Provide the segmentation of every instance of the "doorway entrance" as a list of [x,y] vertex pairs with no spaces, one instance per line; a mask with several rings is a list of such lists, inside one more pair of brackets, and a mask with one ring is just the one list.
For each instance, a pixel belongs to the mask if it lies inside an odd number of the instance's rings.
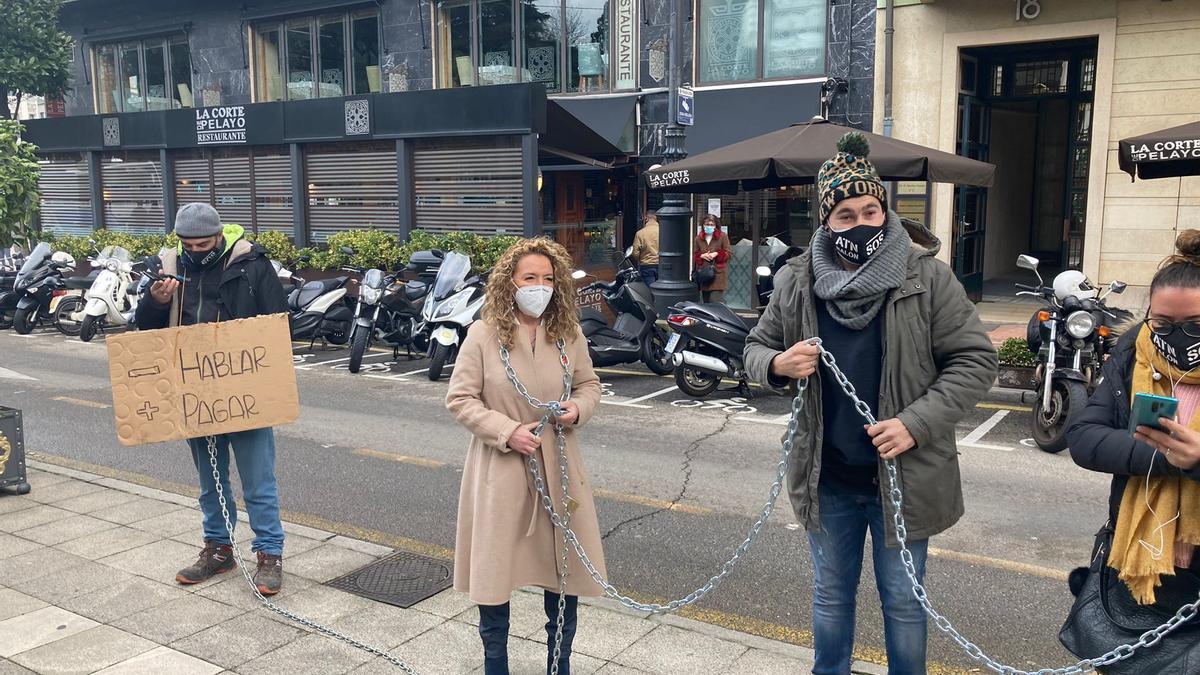
[[1018,254],[1027,253],[1040,259],[1044,277],[1065,269],[1082,269],[1086,217],[1097,42],[1096,38],[966,49],[960,51],[957,153],[990,162],[998,167],[992,188],[957,187],[954,195],[953,264],[969,295],[978,302],[984,295],[1011,298],[1013,280],[1029,281],[1014,265]]

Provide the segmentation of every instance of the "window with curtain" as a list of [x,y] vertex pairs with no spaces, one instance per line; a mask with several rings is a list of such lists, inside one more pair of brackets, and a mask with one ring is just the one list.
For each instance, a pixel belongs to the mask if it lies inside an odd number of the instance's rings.
[[[463,0],[439,5],[437,17],[437,50],[438,84],[442,87],[474,86],[518,82],[536,82],[544,84],[550,94],[611,91],[614,65],[610,56],[614,49],[613,18],[618,7],[613,0],[523,0],[515,4],[513,0]],[[625,44],[636,44],[631,35],[636,22],[633,13],[637,3],[624,3],[623,25],[628,26]],[[621,80],[621,88],[635,87],[635,79],[631,75]]]
[[700,84],[713,84],[764,79],[776,79],[821,74],[825,69],[826,19],[826,0],[700,0],[698,22],[697,74]]
[[282,22],[269,22],[255,26],[253,32],[253,88],[256,101],[300,100],[324,97],[338,97],[354,94],[379,93],[382,89],[379,16],[376,10],[288,19]]
[[194,104],[191,89],[192,69],[187,35],[174,36],[150,38],[116,44],[102,44],[93,46],[93,72],[94,92],[97,112],[103,114],[124,112],[151,111],[190,107]]

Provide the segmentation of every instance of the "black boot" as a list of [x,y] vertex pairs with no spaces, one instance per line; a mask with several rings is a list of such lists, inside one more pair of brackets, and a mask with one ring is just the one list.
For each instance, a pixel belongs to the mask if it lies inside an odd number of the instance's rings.
[[[578,596],[567,595],[564,617],[561,646],[559,658],[557,675],[570,675],[570,658],[573,640],[576,632],[577,622]],[[551,672],[553,664],[555,639],[557,628],[559,594],[547,591],[544,595],[544,607],[548,620],[546,627],[548,640],[547,673]]]
[[510,604],[506,603],[502,605],[491,606],[479,605],[480,616],[479,631],[483,643],[485,660],[484,665],[484,675],[509,675],[507,645],[510,622]]

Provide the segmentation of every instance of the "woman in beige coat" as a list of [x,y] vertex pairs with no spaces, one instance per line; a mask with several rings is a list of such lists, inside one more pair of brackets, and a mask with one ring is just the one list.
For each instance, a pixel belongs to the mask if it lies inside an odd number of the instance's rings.
[[[594,372],[578,322],[570,255],[561,245],[542,238],[519,241],[502,256],[489,278],[482,319],[471,327],[456,360],[446,406],[473,435],[463,473],[458,514],[455,560],[455,587],[479,605],[486,675],[506,675],[510,594],[515,589],[529,585],[544,588],[550,668],[557,624],[563,540],[540,503],[526,459],[535,454],[556,509],[562,514],[561,476],[554,423],[548,424],[539,438],[533,434],[544,414],[520,395],[507,375],[501,356],[502,344],[508,351],[515,374],[531,396],[543,402],[560,400],[564,393],[564,369],[572,375],[572,387],[557,421],[565,435],[570,498],[577,502],[569,523],[601,574],[606,574],[593,495],[576,440],[576,430],[589,420],[600,400],[600,383]],[[568,675],[578,596],[598,596],[602,593],[572,551],[567,569],[566,606],[559,674]]]

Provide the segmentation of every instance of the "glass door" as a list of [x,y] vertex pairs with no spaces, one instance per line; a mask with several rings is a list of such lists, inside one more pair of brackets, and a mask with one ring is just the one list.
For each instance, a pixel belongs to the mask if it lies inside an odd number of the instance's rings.
[[[987,189],[973,186],[957,186],[955,194],[953,226],[953,267],[968,295],[975,302],[982,301],[984,248],[986,237]],[[960,59],[960,86],[958,112],[957,154],[987,162],[990,139],[990,106],[977,97],[980,74],[977,59],[963,55]]]

